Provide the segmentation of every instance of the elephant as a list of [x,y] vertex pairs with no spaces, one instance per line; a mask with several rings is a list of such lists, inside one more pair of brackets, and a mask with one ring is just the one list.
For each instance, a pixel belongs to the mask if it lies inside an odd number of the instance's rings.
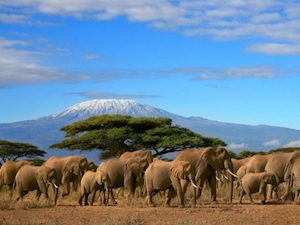
[[289,193],[294,187],[295,194],[294,201],[295,203],[299,202],[300,198],[299,194],[300,190],[300,153],[298,150],[297,152],[293,152],[295,153],[291,155],[285,168],[284,175],[284,179],[287,184],[288,182],[288,188],[287,192]]
[[145,183],[147,194],[147,200],[149,205],[154,206],[152,198],[156,194],[160,191],[169,190],[168,195],[165,203],[169,206],[172,197],[176,192],[178,197],[179,207],[184,207],[184,198],[183,193],[180,182],[182,180],[186,180],[191,182],[193,186],[197,188],[194,182],[194,170],[191,163],[187,161],[170,161],[170,162],[159,160],[155,160],[147,169],[145,173]]
[[57,184],[63,186],[63,195],[61,196],[67,196],[70,192],[70,183],[73,183],[73,188],[76,192],[79,183],[84,172],[85,171],[87,170],[88,166],[88,162],[86,158],[79,156],[71,156],[63,157],[53,156],[48,159],[43,165],[55,169],[57,176]]
[[[297,152],[277,152],[270,154],[270,156],[264,170],[265,172],[274,174],[276,178],[277,182],[277,185],[274,185],[272,189],[270,185],[268,187],[268,194],[267,198],[272,200],[272,192],[274,189],[275,193],[275,199],[279,200],[278,191],[278,186],[285,181],[284,179],[285,169],[289,162],[289,159],[293,157],[295,155],[300,154]],[[288,187],[287,189],[281,198],[282,202],[286,200],[289,194],[289,192]]]
[[[133,159],[138,161],[140,165],[143,174],[143,176],[147,168],[153,161],[153,157],[151,153],[151,151],[145,150],[135,150],[137,151],[129,152],[124,152],[119,158],[120,160],[125,161]],[[141,180],[137,180],[137,190],[138,196],[142,196],[145,194],[144,187],[144,183],[143,179],[139,179]],[[143,178],[143,177],[144,176],[140,177]]]
[[[216,171],[226,170],[230,174],[229,178],[230,182],[230,202],[232,202],[233,192],[233,183],[234,177],[238,177],[233,173],[233,166],[230,155],[225,148],[221,147],[217,148],[213,147],[208,147],[201,149],[193,150],[187,149],[182,151],[176,156],[175,161],[189,161],[192,165],[195,170],[196,177],[195,178],[197,186],[202,188],[197,189],[197,194],[194,200],[194,205],[196,205],[196,201],[201,195],[201,191],[205,181],[208,180],[209,185],[211,190],[211,201],[216,203]],[[188,182],[182,180],[181,182],[183,191],[185,194]]]
[[250,194],[259,192],[263,197],[262,201],[262,204],[265,204],[266,200],[266,188],[267,184],[274,185],[276,185],[277,181],[275,175],[271,173],[262,172],[260,173],[248,173],[243,176],[240,180],[241,187],[239,204],[240,203],[241,205],[243,197],[246,193],[248,195],[252,204],[255,202],[253,200]]
[[114,197],[112,189],[119,188],[123,187],[128,190],[129,193],[128,200],[133,200],[136,187],[137,183],[137,180],[141,179],[142,175],[142,170],[140,166],[140,164],[136,159],[132,159],[126,160],[126,162],[123,161],[118,158],[112,158],[114,159],[109,159],[108,161],[101,163],[97,169],[97,172],[102,171],[107,174],[110,182],[108,188],[108,202],[111,195],[112,202],[113,204],[117,204],[117,203]]
[[55,169],[44,166],[42,166],[24,165],[26,166],[21,167],[21,168],[16,175],[15,181],[14,185],[18,195],[17,198],[17,202],[20,198],[22,200],[25,195],[30,191],[32,191],[36,190],[36,198],[38,201],[42,193],[43,193],[45,197],[49,202],[48,190],[49,184],[50,184],[54,185],[55,189],[54,196],[54,204],[56,205],[57,201],[58,191],[58,187],[56,183],[55,183],[57,179]]
[[3,185],[8,185],[10,190],[10,196],[12,196],[13,192],[13,184],[15,180],[15,177],[18,171],[22,166],[26,165],[30,165],[33,163],[23,160],[19,160],[17,161],[6,161],[2,166],[0,170],[0,189],[1,189]]
[[[85,206],[88,205],[88,197],[91,192],[92,194],[92,198],[90,204],[91,205],[93,205],[96,193],[99,190],[103,192],[103,196],[102,199],[100,199],[100,203],[105,204],[106,204],[105,195],[105,189],[107,189],[109,185],[109,179],[108,174],[102,171],[92,172],[94,171],[87,171],[83,176],[81,181],[80,192],[79,204],[82,205],[82,201],[84,197],[85,198],[84,203]],[[101,192],[100,194],[100,198],[101,198]]]

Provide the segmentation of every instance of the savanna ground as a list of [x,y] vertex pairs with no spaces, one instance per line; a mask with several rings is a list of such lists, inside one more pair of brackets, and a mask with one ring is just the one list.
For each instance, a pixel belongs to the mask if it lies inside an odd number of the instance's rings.
[[223,189],[218,191],[218,204],[213,205],[209,203],[209,192],[204,190],[201,203],[195,208],[191,207],[187,201],[185,209],[177,208],[177,199],[172,200],[173,206],[169,208],[164,206],[163,202],[163,198],[159,196],[155,197],[157,207],[151,208],[146,205],[143,199],[137,198],[133,207],[128,206],[126,198],[118,197],[118,206],[100,206],[96,201],[94,206],[90,206],[82,207],[77,204],[78,194],[73,192],[71,195],[65,198],[60,198],[57,206],[48,205],[43,196],[38,204],[35,200],[33,192],[25,196],[23,202],[16,202],[10,198],[7,191],[0,192],[0,224],[7,225],[19,225],[23,224],[28,225],[57,224],[68,225],[66,224],[77,225],[81,224],[92,225],[100,224],[109,225],[148,225],[161,224],[165,225],[214,224],[270,224],[274,225],[279,224],[300,224],[300,205],[296,205],[290,202],[286,203],[270,203],[266,205],[261,205],[258,196],[254,196],[257,204],[251,205],[245,195],[243,205],[237,203],[238,200],[236,192],[234,201],[231,205],[226,203],[228,194]]

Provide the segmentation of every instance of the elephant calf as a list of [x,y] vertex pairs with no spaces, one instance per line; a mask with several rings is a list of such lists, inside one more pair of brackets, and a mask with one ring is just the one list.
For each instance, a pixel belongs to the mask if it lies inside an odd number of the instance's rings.
[[184,207],[184,201],[183,192],[181,186],[180,180],[190,180],[193,186],[198,187],[194,183],[194,174],[191,163],[187,161],[178,161],[168,162],[159,160],[155,160],[147,169],[145,173],[145,181],[147,193],[147,199],[149,205],[154,206],[152,199],[154,195],[161,191],[165,190],[169,190],[166,202],[169,206],[171,198],[176,191],[179,203],[179,207]]
[[[80,193],[79,204],[82,205],[82,201],[84,197],[84,206],[88,205],[88,197],[91,192],[92,194],[91,205],[93,205],[95,195],[98,190],[103,191],[103,195],[102,202],[104,204],[106,204],[104,187],[106,189],[107,189],[109,181],[108,174],[101,171],[94,172],[92,171],[87,171],[83,176],[81,182]],[[100,199],[101,197],[101,192],[100,194]]]
[[38,166],[26,165],[22,167],[21,168],[16,175],[15,180],[15,186],[17,191],[18,197],[17,195],[17,200],[21,199],[22,200],[25,195],[30,191],[32,191],[37,190],[36,195],[38,201],[40,197],[42,193],[43,193],[46,199],[49,200],[48,191],[49,184],[52,184],[55,188],[54,199],[54,203],[56,206],[58,191],[58,186],[55,184],[57,179],[55,169],[44,166]]
[[266,188],[267,184],[276,185],[277,181],[275,175],[270,173],[263,172],[261,173],[248,173],[243,176],[240,180],[241,189],[240,196],[240,201],[238,202],[242,203],[242,199],[245,194],[249,196],[251,203],[254,203],[251,194],[259,192],[263,197],[262,204],[265,204],[266,198]]

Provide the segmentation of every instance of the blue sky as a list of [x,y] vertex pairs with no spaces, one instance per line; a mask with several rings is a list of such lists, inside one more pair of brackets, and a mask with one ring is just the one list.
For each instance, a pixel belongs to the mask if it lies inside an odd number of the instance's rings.
[[61,111],[73,104],[93,98],[129,98],[185,116],[199,116],[222,121],[249,124],[267,124],[300,129],[299,111],[300,57],[300,3],[296,1],[274,1],[245,0],[225,1],[215,0],[199,1],[143,0],[139,1],[127,0],[88,0],[42,1],[0,0],[0,123],[31,119]]

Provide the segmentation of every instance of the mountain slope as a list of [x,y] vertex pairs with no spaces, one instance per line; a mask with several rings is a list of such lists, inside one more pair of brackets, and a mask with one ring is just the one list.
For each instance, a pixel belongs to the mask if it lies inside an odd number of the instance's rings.
[[[168,117],[172,118],[174,123],[192,130],[203,135],[208,136],[218,137],[224,140],[231,148],[236,150],[243,149],[254,149],[261,150],[280,147],[292,141],[300,140],[300,131],[286,128],[267,126],[263,125],[257,126],[252,126],[239,124],[227,123],[205,119],[200,117],[185,117],[170,113],[164,110],[147,105],[141,104],[132,100],[91,100],[74,105],[62,112],[54,114],[34,120],[24,121],[6,124],[0,124],[0,139],[5,139],[15,141],[29,142],[47,150],[49,145],[58,142],[63,139],[64,135],[60,130],[60,128],[74,121],[87,118],[94,115],[113,114],[118,114],[136,116]],[[62,150],[48,150],[50,155],[59,153],[63,154]]]

